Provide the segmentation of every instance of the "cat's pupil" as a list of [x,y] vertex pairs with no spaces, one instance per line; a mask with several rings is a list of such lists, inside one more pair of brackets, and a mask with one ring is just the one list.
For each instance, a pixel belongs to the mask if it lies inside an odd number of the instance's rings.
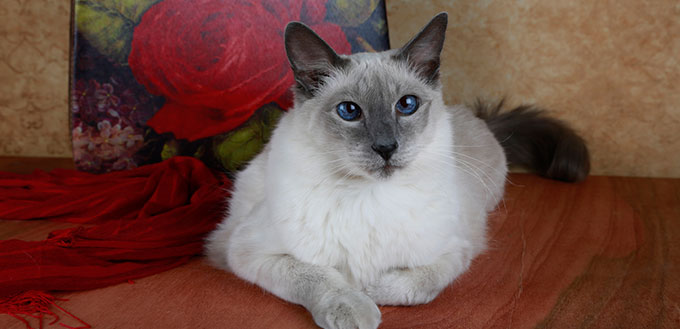
[[418,109],[419,105],[418,98],[412,95],[407,95],[400,98],[396,105],[396,108],[398,112],[404,115],[410,115],[414,113]]
[[344,120],[348,121],[352,121],[356,120],[360,117],[361,113],[361,108],[356,104],[352,102],[343,102],[338,104],[336,108],[338,115]]
[[413,105],[414,103],[414,102],[413,98],[409,97],[404,97],[400,99],[400,105],[405,108]]

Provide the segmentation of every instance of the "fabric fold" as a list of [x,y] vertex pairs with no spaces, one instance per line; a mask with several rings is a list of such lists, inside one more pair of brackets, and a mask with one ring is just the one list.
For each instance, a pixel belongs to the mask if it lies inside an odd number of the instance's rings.
[[28,175],[0,173],[0,220],[47,220],[74,223],[74,227],[52,231],[43,241],[0,240],[0,298],[6,298],[33,290],[44,291],[71,291],[97,288],[128,281],[168,270],[185,263],[193,256],[201,253],[203,239],[222,218],[231,183],[225,176],[210,170],[199,160],[188,157],[174,157],[163,162],[126,171],[97,175],[70,170],[39,171]]

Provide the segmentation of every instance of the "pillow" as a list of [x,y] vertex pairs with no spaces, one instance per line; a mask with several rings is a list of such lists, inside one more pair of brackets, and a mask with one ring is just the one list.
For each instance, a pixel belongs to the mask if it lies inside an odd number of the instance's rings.
[[105,0],[75,0],[70,113],[74,161],[79,170],[98,173],[127,169],[164,160],[177,155],[194,156],[214,168],[227,171],[238,170],[259,151],[268,140],[273,127],[280,115],[292,105],[293,78],[283,45],[283,31],[289,21],[302,21],[316,31],[339,53],[381,51],[389,48],[384,0],[343,1],[288,0],[253,0],[235,1],[213,0],[143,0],[134,2]]

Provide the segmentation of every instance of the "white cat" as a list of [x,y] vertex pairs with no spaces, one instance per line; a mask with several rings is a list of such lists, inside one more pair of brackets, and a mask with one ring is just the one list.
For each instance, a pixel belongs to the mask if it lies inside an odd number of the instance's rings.
[[286,50],[296,78],[296,104],[280,121],[269,144],[236,178],[228,215],[207,240],[206,253],[216,266],[230,271],[286,300],[307,307],[318,325],[325,328],[377,328],[381,314],[376,304],[405,305],[427,303],[469,267],[471,260],[485,249],[486,214],[493,209],[502,197],[507,169],[505,152],[497,140],[503,140],[509,159],[532,167],[548,177],[566,180],[579,180],[588,173],[587,151],[581,139],[559,122],[544,117],[531,108],[520,108],[504,114],[479,108],[477,115],[464,106],[448,107],[444,104],[438,76],[439,62],[448,16],[440,13],[405,47],[380,53],[338,55],[312,31],[301,23],[289,23],[285,35]]

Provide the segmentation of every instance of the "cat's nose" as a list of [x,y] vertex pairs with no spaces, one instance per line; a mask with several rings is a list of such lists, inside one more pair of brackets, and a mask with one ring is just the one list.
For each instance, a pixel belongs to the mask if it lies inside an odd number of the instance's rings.
[[398,145],[396,141],[391,141],[387,142],[377,142],[372,145],[372,149],[382,157],[385,161],[389,160],[392,155],[396,149],[397,149]]

